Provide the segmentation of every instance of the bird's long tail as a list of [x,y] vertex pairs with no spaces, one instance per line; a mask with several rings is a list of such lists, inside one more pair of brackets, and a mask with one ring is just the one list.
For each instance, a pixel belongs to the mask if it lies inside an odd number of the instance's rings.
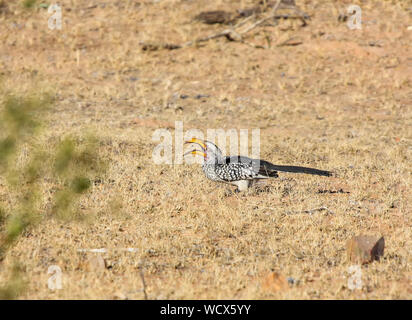
[[332,176],[332,172],[328,171],[315,169],[314,168],[295,166],[294,166],[273,165],[273,164],[269,167],[271,169],[269,170],[274,170],[286,172],[298,173],[302,173],[315,175],[328,176]]

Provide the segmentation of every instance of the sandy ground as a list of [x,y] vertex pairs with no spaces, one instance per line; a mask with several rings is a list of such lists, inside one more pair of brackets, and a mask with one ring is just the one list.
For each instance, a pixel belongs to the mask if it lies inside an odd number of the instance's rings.
[[[49,13],[42,7],[24,8],[21,1],[0,1],[0,70],[2,90],[24,93],[32,90],[53,92],[56,100],[48,120],[48,137],[91,130],[101,139],[101,155],[110,162],[107,177],[83,198],[79,210],[87,219],[75,222],[48,219],[27,231],[12,248],[0,266],[0,283],[5,283],[15,262],[23,265],[26,287],[20,299],[145,299],[213,299],[408,299],[412,298],[411,231],[412,92],[411,87],[412,5],[410,1],[296,1],[300,8],[312,17],[304,28],[299,20],[279,20],[277,25],[266,25],[249,32],[246,44],[220,38],[182,49],[143,51],[141,43],[182,43],[220,31],[228,26],[203,24],[192,19],[204,10],[235,10],[253,6],[253,1],[191,1],[175,0],[153,1],[91,1],[61,0],[63,24],[61,30],[49,30],[48,25]],[[260,129],[261,157],[277,164],[303,165],[333,171],[337,174],[331,178],[283,173],[260,192],[233,195],[231,187],[206,180],[198,164],[156,165],[151,155],[157,143],[151,139],[155,129],[164,128],[174,135],[175,121],[182,121],[185,129]],[[345,250],[346,241],[357,234],[384,235],[386,245],[383,259],[361,267],[362,288],[351,291],[348,284],[351,276]],[[360,4],[362,11],[362,30],[350,30],[346,23],[337,20],[350,4]],[[58,266],[62,272],[62,290],[49,290],[49,266]],[[295,279],[293,284],[279,285],[266,277],[276,271],[281,279]],[[0,201],[7,204],[7,193],[0,183]],[[104,253],[83,252],[81,249],[106,248]],[[330,211],[316,211],[311,215],[303,212],[325,206]]]

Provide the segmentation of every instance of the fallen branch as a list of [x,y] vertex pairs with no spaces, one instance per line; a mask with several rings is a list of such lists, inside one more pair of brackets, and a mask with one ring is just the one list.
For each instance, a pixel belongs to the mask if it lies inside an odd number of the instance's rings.
[[232,41],[238,41],[250,45],[254,47],[259,47],[246,42],[243,40],[243,36],[265,22],[275,17],[275,13],[279,6],[282,0],[278,0],[275,6],[273,7],[269,16],[261,19],[256,22],[244,30],[242,31],[235,31],[235,29],[240,27],[244,25],[247,21],[251,19],[251,16],[241,21],[232,28],[226,29],[218,33],[214,34],[192,41],[187,42],[181,47],[185,47],[193,45],[195,43],[203,42],[207,41],[221,37],[226,37]]
[[297,40],[296,41],[297,37],[291,37],[286,40],[278,44],[277,43],[277,47],[288,46],[295,46],[299,45],[303,43],[301,40]]
[[240,31],[236,31],[236,28],[239,28],[244,25],[253,17],[253,15],[246,18],[241,21],[232,28],[228,28],[222,31],[203,37],[199,38],[195,40],[189,41],[181,45],[173,44],[163,44],[145,43],[141,42],[142,48],[145,51],[154,51],[160,49],[166,49],[171,50],[178,49],[191,46],[198,43],[203,42],[222,37],[226,37],[228,40],[241,42],[256,48],[263,48],[265,47],[256,45],[246,42],[243,38],[243,36],[264,23],[269,20],[276,18],[276,12],[282,0],[278,0],[272,9],[270,14],[266,17],[261,19],[249,26],[244,30]]
[[193,41],[189,41],[183,44],[181,47],[187,47],[197,43],[204,42],[221,37],[227,36],[233,31],[230,29],[226,29],[222,31],[221,32],[204,37],[199,38]]
[[247,33],[254,29],[258,26],[269,20],[274,18],[275,17],[275,13],[279,6],[281,2],[281,0],[278,0],[274,7],[273,7],[269,16],[261,19],[247,28],[242,32],[238,32],[242,35]]

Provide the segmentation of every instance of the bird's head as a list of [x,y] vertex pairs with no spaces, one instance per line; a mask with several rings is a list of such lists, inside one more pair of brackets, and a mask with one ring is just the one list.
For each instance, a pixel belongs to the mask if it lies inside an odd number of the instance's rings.
[[185,144],[196,144],[200,146],[202,150],[198,150],[196,149],[185,153],[185,155],[190,154],[195,154],[203,156],[205,162],[217,162],[222,160],[223,156],[220,149],[213,143],[209,141],[195,138],[190,139],[192,140],[185,141]]

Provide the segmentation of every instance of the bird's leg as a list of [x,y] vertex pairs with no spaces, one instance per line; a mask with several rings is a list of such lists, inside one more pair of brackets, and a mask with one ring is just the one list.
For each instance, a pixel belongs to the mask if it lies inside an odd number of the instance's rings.
[[251,181],[249,180],[237,180],[239,181],[235,181],[231,183],[236,186],[238,192],[245,191],[250,187],[251,183]]
[[234,194],[240,192],[236,189],[235,191],[233,188],[225,188],[224,192],[224,196],[227,197],[233,196]]

